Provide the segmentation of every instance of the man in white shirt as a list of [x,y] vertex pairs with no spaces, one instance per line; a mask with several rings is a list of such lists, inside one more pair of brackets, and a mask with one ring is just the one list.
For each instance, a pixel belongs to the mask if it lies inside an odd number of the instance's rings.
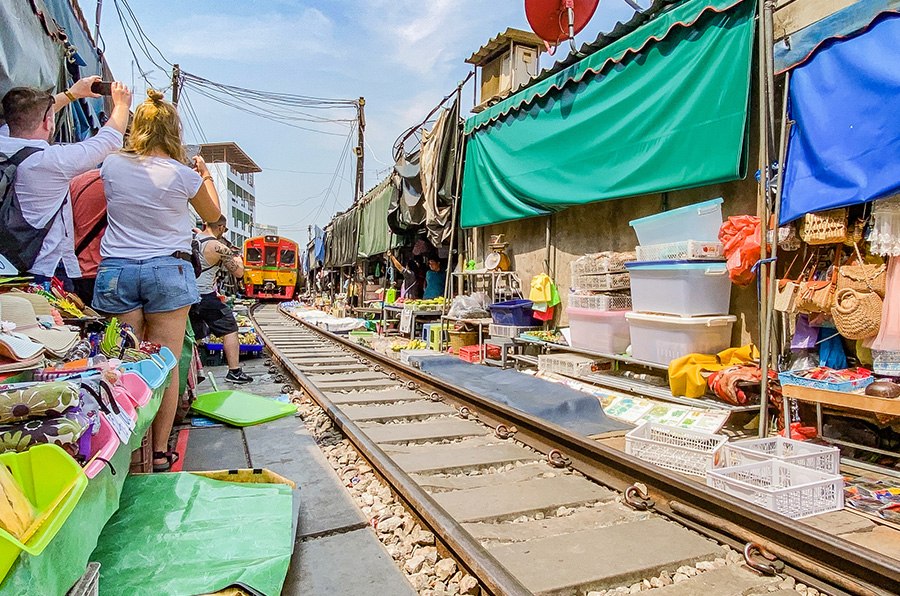
[[83,97],[98,97],[89,90],[98,77],[88,77],[75,84],[72,88],[55,97],[46,92],[31,88],[12,88],[2,99],[3,115],[9,128],[9,137],[0,136],[0,153],[10,156],[26,146],[41,149],[25,159],[17,169],[15,188],[22,214],[28,224],[37,228],[43,227],[53,220],[36,260],[28,272],[38,281],[45,281],[52,277],[61,262],[69,278],[79,278],[81,274],[74,251],[74,238],[72,208],[68,200],[69,184],[72,178],[97,166],[106,156],[122,147],[124,133],[127,127],[132,96],[130,91],[123,83],[112,83],[112,99],[114,107],[107,123],[95,136],[83,142],[66,145],[51,145],[55,130],[55,111],[60,109],[63,98],[68,102]]

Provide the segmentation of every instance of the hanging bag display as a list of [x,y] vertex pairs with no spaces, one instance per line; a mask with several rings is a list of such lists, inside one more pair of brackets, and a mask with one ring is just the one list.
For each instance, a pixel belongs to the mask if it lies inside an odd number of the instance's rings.
[[797,311],[810,314],[821,313],[830,313],[835,298],[838,272],[838,266],[841,250],[839,245],[835,253],[835,263],[832,267],[832,273],[827,279],[815,280],[816,263],[817,259],[814,259],[810,272],[809,278],[800,284],[796,303]]
[[835,297],[835,305],[831,311],[836,327],[841,335],[852,340],[868,339],[877,335],[880,327],[883,307],[883,301],[877,293],[869,291],[865,292],[859,292],[853,289],[844,289],[838,291]]
[[884,299],[886,287],[886,265],[866,264],[861,255],[857,244],[854,244],[856,263],[844,265],[839,268],[837,290],[852,289],[863,293],[874,292]]
[[811,245],[821,245],[845,242],[848,232],[848,212],[846,208],[841,208],[821,212],[805,214],[800,226],[800,236],[803,241]]
[[802,277],[802,271],[797,280],[793,280],[790,273],[797,259],[798,255],[796,255],[787,269],[784,278],[777,280],[773,302],[773,307],[775,311],[787,313],[792,313],[796,312],[796,298],[800,287],[799,277]]

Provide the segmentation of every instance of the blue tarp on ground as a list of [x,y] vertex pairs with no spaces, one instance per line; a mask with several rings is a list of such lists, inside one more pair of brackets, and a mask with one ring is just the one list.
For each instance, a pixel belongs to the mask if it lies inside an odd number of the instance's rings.
[[900,15],[886,12],[866,32],[847,40],[833,40],[821,46],[810,60],[793,71],[790,93],[790,116],[796,122],[791,131],[786,164],[781,223],[787,223],[807,213],[858,204],[900,193],[900,59]]
[[631,426],[612,420],[605,415],[597,398],[560,384],[541,379],[512,370],[503,370],[480,366],[476,370],[474,365],[450,356],[422,358],[418,363],[421,370],[431,375],[459,386],[479,395],[558,425],[568,430],[586,435],[590,435],[629,430]]

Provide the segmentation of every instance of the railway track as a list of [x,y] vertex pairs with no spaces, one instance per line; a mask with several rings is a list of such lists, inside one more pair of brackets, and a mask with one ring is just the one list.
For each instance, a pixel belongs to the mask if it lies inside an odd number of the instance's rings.
[[289,317],[273,305],[261,305],[252,313],[257,329],[272,354],[334,422],[410,510],[437,536],[440,543],[492,594],[585,594],[592,591],[658,588],[660,595],[786,593],[793,584],[784,575],[829,594],[894,594],[900,586],[900,571],[894,561],[816,530],[716,493],[694,481],[672,476],[602,444],[452,386]]

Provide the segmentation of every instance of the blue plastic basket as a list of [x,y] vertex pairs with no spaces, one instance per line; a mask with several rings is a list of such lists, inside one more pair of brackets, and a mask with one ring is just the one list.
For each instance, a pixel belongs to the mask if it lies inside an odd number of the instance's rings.
[[792,385],[841,392],[850,392],[864,388],[876,380],[871,376],[860,379],[842,382],[835,382],[824,380],[809,379],[798,375],[791,371],[778,373],[779,380],[782,385]]
[[529,300],[513,300],[494,304],[489,307],[494,324],[499,325],[524,327],[537,326],[541,326],[541,323],[533,318],[533,302]]

